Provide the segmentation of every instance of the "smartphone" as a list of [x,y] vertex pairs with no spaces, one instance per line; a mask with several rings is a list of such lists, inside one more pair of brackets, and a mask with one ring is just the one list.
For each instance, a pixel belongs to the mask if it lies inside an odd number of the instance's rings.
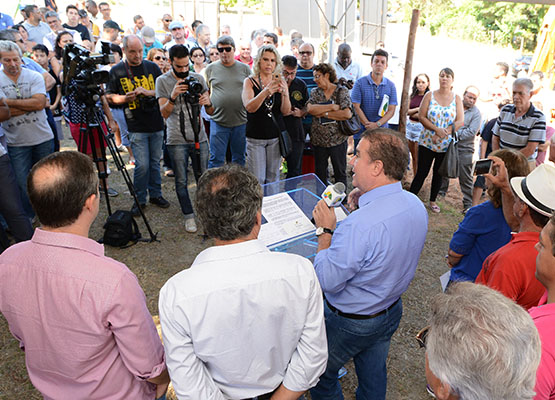
[[483,175],[491,172],[492,164],[493,164],[493,160],[489,159],[482,159],[475,161],[473,164],[473,174],[474,176]]
[[278,73],[274,73],[273,75],[273,79],[279,81],[281,80],[281,75]]

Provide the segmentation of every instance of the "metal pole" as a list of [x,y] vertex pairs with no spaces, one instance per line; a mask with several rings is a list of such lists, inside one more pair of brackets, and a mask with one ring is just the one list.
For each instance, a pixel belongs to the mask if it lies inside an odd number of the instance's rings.
[[336,28],[335,23],[335,0],[332,0],[331,5],[331,16],[329,34],[330,35],[329,39],[328,58],[328,62],[329,64],[333,64],[333,50],[334,36]]
[[399,115],[399,131],[404,134],[406,131],[406,121],[409,104],[409,89],[411,81],[413,59],[415,39],[418,25],[420,10],[416,9],[413,9],[407,46],[406,58],[401,103],[401,107]]

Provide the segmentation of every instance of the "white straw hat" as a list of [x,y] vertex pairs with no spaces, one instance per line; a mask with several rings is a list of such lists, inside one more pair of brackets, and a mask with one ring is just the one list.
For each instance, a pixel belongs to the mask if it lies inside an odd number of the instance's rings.
[[555,167],[548,164],[541,164],[525,177],[513,177],[510,181],[511,187],[518,197],[534,210],[545,216],[551,216],[555,210]]

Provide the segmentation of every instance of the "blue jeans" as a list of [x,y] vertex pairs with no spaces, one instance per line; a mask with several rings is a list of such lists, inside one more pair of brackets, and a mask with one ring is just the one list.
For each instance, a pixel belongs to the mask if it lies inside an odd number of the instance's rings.
[[118,125],[120,131],[121,141],[122,145],[126,147],[130,146],[128,135],[128,128],[123,109],[121,108],[110,108],[112,115],[114,119]]
[[[194,143],[189,144],[175,145],[168,145],[167,147],[172,163],[175,176],[175,186],[178,199],[183,213],[186,219],[194,217],[193,210],[187,187],[187,169],[189,162],[189,158],[193,159]],[[208,159],[208,142],[204,142],[200,143],[200,173],[203,173],[207,169]],[[193,162],[193,168],[195,171],[195,165]]]
[[35,214],[32,208],[27,195],[27,177],[33,165],[41,159],[53,152],[54,144],[54,139],[51,139],[37,145],[31,146],[19,146],[21,147],[8,146],[7,150],[11,161],[16,180],[20,190],[21,199],[25,212],[29,218],[33,218]]
[[339,369],[349,360],[353,357],[359,386],[356,391],[356,400],[384,400],[386,395],[387,377],[386,363],[391,337],[398,327],[402,314],[402,303],[400,299],[397,304],[383,314],[371,319],[359,320],[345,318],[330,310],[326,303],[324,310],[329,354],[327,367],[318,384],[310,392],[313,400],[343,400],[341,388],[337,377]]
[[134,172],[134,187],[140,204],[146,204],[147,190],[150,198],[157,198],[162,196],[161,186],[160,161],[162,153],[163,131],[156,131],[158,132],[145,133],[129,132],[129,138],[131,147],[136,160]]
[[229,143],[232,155],[232,162],[244,166],[245,164],[246,140],[245,134],[246,124],[241,125],[234,127],[225,127],[212,120],[210,122],[210,156],[208,164],[208,168],[214,168],[222,166],[225,164],[226,151]]

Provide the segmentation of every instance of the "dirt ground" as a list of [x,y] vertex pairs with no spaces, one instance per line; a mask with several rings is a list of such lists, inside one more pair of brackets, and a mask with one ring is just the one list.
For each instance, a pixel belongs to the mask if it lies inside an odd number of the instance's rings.
[[[438,201],[442,209],[440,214],[429,213],[429,225],[427,239],[414,280],[402,298],[404,311],[400,326],[393,338],[389,355],[387,399],[427,399],[424,371],[424,351],[419,348],[414,336],[427,323],[430,299],[440,291],[439,276],[447,270],[444,259],[451,236],[462,218],[462,203],[458,183],[453,179],[447,197]],[[200,234],[185,233],[184,221],[175,193],[173,178],[162,177],[163,195],[172,203],[169,209],[161,209],[152,205],[147,205],[146,214],[153,231],[157,233],[158,241],[151,243],[141,243],[126,249],[106,247],[106,254],[126,264],[137,276],[145,292],[149,309],[157,323],[158,319],[157,305],[159,289],[172,276],[183,269],[189,267],[198,253],[210,245],[210,241],[204,240]],[[17,342],[10,333],[5,319],[0,316],[0,399],[41,399],[40,395],[33,387],[26,372],[23,353],[19,350]],[[113,210],[131,208],[132,200],[120,174],[111,161],[110,185],[120,192],[120,196],[110,199]],[[346,365],[349,373],[341,379],[345,400],[355,399],[356,376],[351,362]],[[90,238],[99,239],[102,235],[102,228],[107,216],[105,202],[103,198],[100,213],[90,232]],[[420,194],[420,199],[427,199],[429,195],[429,177]],[[143,237],[148,237],[148,233],[142,220],[137,218]],[[189,174],[190,192],[194,193],[194,179]],[[73,148],[72,142],[65,140],[62,145],[66,148]],[[406,177],[407,183],[413,179],[410,170]],[[128,155],[123,153],[124,160],[128,160]],[[168,399],[176,399],[171,393]]]

